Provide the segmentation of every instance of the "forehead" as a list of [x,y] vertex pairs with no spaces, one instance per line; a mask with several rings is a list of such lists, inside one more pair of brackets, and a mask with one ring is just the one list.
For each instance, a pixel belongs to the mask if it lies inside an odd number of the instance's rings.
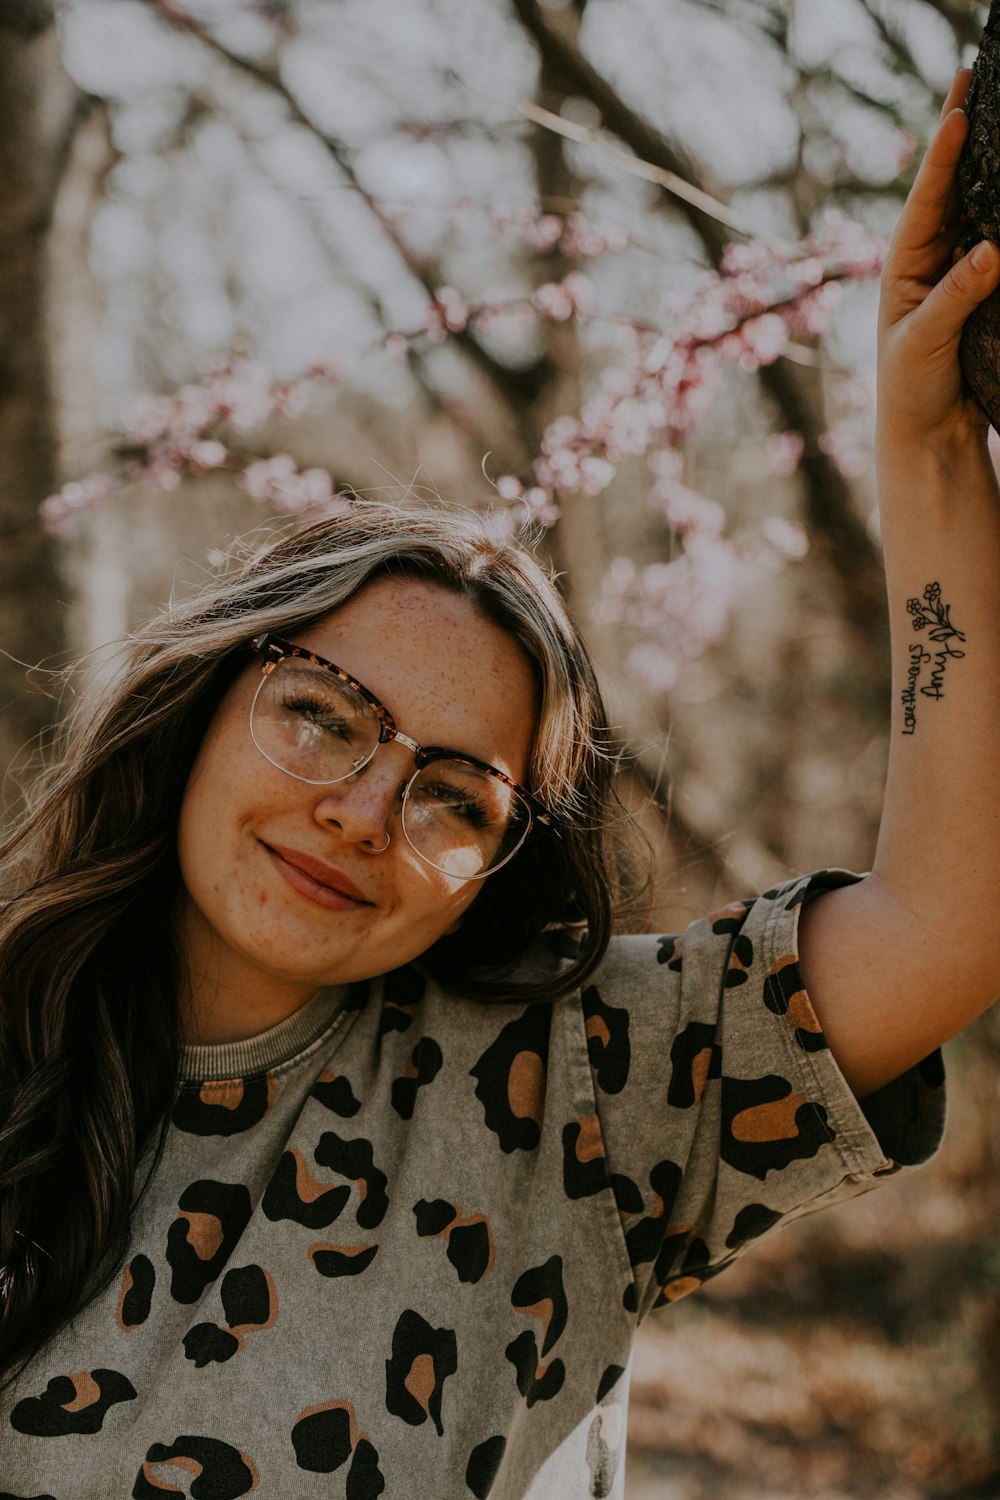
[[467,598],[433,584],[413,580],[378,579],[328,616],[293,634],[296,642],[333,661],[357,678],[387,706],[402,731],[424,745],[445,745],[488,761],[525,781],[538,713],[535,676],[527,656],[511,635],[483,616]]

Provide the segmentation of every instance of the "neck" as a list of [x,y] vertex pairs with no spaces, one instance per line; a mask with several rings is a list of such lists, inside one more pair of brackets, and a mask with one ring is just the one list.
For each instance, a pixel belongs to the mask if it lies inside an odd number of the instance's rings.
[[241,1041],[270,1029],[298,1010],[316,991],[315,987],[286,982],[257,968],[253,963],[227,946],[212,932],[185,895],[175,917],[181,961],[180,1017],[183,1045],[210,1045]]

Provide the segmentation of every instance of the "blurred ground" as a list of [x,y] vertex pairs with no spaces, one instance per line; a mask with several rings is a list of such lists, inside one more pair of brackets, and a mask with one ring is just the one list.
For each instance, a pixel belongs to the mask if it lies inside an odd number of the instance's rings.
[[944,1500],[996,1500],[1000,1495],[1000,1146],[1000,1031],[994,1018],[949,1049],[950,1114],[945,1146],[930,1167],[893,1180],[864,1198],[781,1229],[698,1296],[650,1318],[637,1342],[631,1404],[626,1500]]

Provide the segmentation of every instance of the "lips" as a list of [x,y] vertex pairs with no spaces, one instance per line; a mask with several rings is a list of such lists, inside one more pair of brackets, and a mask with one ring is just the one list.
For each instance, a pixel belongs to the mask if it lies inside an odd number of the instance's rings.
[[[355,904],[370,906],[375,904],[364,893],[347,875],[336,867],[305,853],[281,846],[263,843],[265,848],[272,856],[276,856],[279,869],[301,889],[303,882],[293,880],[295,871],[306,878],[310,886],[315,887],[317,899],[324,892]],[[307,889],[305,894],[313,894]]]

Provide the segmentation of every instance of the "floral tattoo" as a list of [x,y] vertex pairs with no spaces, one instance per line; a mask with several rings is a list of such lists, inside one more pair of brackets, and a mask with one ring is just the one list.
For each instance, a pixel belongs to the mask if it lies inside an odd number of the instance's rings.
[[[922,599],[910,598],[906,608],[913,619],[913,629],[917,632],[927,632],[927,639],[938,647],[933,651],[920,642],[911,643],[907,682],[902,694],[904,717],[903,734],[911,736],[916,733],[918,695],[938,700],[943,699],[945,675],[949,660],[964,658],[966,652],[956,649],[955,643],[965,644],[967,636],[952,623],[949,606],[942,603],[940,582],[926,585]],[[920,679],[925,667],[931,668],[929,681],[921,683]]]

